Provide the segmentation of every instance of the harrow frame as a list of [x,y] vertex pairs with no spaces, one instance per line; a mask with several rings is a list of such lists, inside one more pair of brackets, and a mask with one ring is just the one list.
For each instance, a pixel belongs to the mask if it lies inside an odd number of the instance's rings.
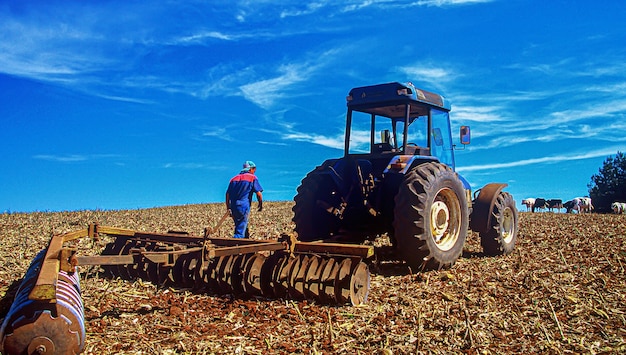
[[[48,245],[33,262],[22,282],[15,299],[0,329],[0,353],[5,354],[34,352],[41,354],[57,352],[80,353],[84,346],[84,307],[80,295],[79,266],[101,266],[105,277],[133,280],[142,279],[162,286],[189,288],[197,292],[232,294],[238,297],[288,298],[298,300],[310,299],[323,304],[347,304],[357,305],[367,302],[370,284],[370,273],[366,261],[375,254],[372,246],[316,242],[298,242],[294,235],[283,235],[275,240],[263,240],[211,237],[215,229],[205,228],[203,236],[192,235],[186,232],[153,233],[100,225],[94,222],[84,229],[52,236]],[[83,238],[98,240],[103,236],[112,237],[99,255],[80,255],[75,245],[76,241]]]

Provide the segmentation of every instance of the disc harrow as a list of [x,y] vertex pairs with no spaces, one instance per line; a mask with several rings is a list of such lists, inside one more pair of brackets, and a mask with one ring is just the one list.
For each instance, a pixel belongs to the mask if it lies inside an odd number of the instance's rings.
[[[100,266],[103,277],[130,280],[142,279],[164,287],[188,288],[194,291],[248,298],[311,300],[321,304],[358,305],[367,302],[371,275],[365,261],[373,255],[373,248],[359,245],[306,242],[297,242],[293,236],[283,235],[277,240],[258,240],[210,237],[212,230],[206,228],[203,237],[180,232],[150,233],[90,224],[87,229],[53,236],[47,248],[39,253],[26,274],[0,331],[0,354],[39,353],[81,353],[84,346],[85,333],[83,307],[80,291],[78,267],[93,265]],[[96,240],[103,236],[112,238],[99,255],[80,255],[71,242],[87,236]]]
[[[161,234],[136,232],[133,236],[122,235],[106,245],[100,257],[77,257],[77,265],[101,264],[106,277],[117,277],[127,280],[142,279],[159,285],[179,287],[244,297],[288,298],[296,300],[307,299],[329,304],[344,304],[349,302],[355,305],[366,302],[367,293],[360,289],[369,289],[369,271],[363,261],[371,251],[367,247],[325,243],[300,243],[285,235],[280,241],[255,241],[244,239],[199,237],[178,233]],[[115,231],[105,226],[107,235],[115,235]]]

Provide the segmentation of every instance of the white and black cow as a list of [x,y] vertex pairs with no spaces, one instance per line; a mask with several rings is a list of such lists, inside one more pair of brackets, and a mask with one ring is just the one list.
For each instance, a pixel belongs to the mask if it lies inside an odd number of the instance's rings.
[[594,208],[592,204],[591,198],[587,197],[578,197],[567,202],[563,205],[566,209],[567,213],[569,213],[575,210],[579,213],[590,213]]
[[521,203],[526,206],[526,211],[533,210],[534,210],[535,198],[526,198],[528,199],[523,199]]
[[566,209],[566,213],[571,213],[574,211],[579,212],[579,208],[578,203],[579,205],[579,200],[577,199],[573,199],[564,203],[563,207]]
[[611,208],[615,214],[622,214],[626,213],[626,203],[616,201],[612,203]]
[[558,213],[563,207],[563,203],[561,199],[548,199],[547,202],[548,208],[552,213],[553,209],[556,209]]
[[548,207],[547,200],[543,198],[536,198],[535,201],[534,205],[532,209],[532,212],[535,212],[535,209],[540,210],[547,209]]

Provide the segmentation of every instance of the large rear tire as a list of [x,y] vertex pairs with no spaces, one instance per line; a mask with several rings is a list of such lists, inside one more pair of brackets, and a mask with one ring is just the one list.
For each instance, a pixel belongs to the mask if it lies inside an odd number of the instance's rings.
[[339,219],[320,206],[320,201],[333,205],[337,205],[339,201],[335,201],[338,197],[332,187],[332,183],[319,174],[309,173],[302,181],[301,185],[298,187],[296,196],[294,198],[295,204],[292,210],[294,213],[292,220],[295,224],[295,230],[298,240],[303,241],[311,241],[327,239],[337,232],[339,225]]
[[491,256],[495,255],[508,254],[512,252],[515,246],[518,230],[518,214],[513,197],[508,192],[500,192],[495,202],[491,220],[491,226],[487,232],[483,233],[479,233],[484,253]]
[[469,214],[465,189],[457,174],[447,166],[436,162],[429,162],[421,165],[407,173],[406,177],[399,187],[395,200],[393,228],[398,250],[400,255],[415,270],[426,270],[448,268],[453,265],[462,253],[467,234],[469,222]]

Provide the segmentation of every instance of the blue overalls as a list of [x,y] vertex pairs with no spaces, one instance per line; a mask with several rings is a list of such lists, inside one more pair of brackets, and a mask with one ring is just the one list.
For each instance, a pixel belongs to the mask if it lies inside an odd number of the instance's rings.
[[229,201],[228,201],[235,227],[233,238],[249,238],[249,233],[247,227],[253,193],[262,192],[263,190],[256,176],[250,172],[242,171],[230,180],[227,192],[229,196]]

